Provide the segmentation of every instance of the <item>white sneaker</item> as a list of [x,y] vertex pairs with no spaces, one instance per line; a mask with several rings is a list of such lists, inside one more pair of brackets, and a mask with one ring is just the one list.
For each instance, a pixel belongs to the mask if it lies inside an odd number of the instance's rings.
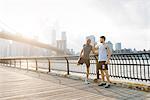
[[103,86],[107,84],[104,82],[102,82],[97,85],[99,86]]
[[90,83],[86,78],[85,80],[85,84],[90,84]]
[[110,84],[108,83],[106,83],[105,88],[109,88],[110,86]]

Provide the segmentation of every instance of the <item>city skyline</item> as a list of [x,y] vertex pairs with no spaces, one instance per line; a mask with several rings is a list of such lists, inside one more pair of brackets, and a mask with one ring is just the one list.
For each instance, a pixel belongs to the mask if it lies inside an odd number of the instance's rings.
[[21,0],[23,1],[18,0],[0,0],[0,20],[9,26],[11,29],[6,28],[7,27],[0,24],[0,27],[5,28],[8,32],[9,30],[13,33],[18,32],[26,36],[33,37],[38,36],[40,41],[45,42],[46,38],[49,34],[45,36],[44,34],[48,32],[56,25],[58,29],[58,34],[57,39],[60,38],[60,33],[66,30],[68,39],[67,44],[68,42],[68,48],[72,48],[76,51],[80,51],[82,45],[85,41],[85,37],[89,35],[93,35],[97,38],[102,35],[106,35],[107,41],[113,41],[113,43],[121,42],[123,48],[135,48],[138,50],[149,49],[150,45],[149,35],[150,31],[150,22],[149,18],[150,14],[149,4],[150,1],[140,0],[109,0],[111,1],[104,0],[98,1],[100,0],[75,0],[73,1],[67,0]]
[[[1,48],[0,52],[0,56],[4,57],[7,56],[47,56],[45,55],[50,56],[54,56],[53,51],[46,49],[37,47],[29,44],[23,43],[21,43],[14,41],[2,39],[0,39],[0,43],[2,48]],[[121,43],[121,42],[116,43],[114,44],[110,41],[106,42],[106,43],[110,48],[110,50],[114,53],[134,53],[139,52],[134,48],[135,49],[129,48],[122,48]],[[78,55],[78,51],[74,51],[74,49],[68,49],[67,46],[67,39],[66,32],[62,32],[61,37],[61,39],[56,41],[57,45],[57,48],[64,51],[66,55],[66,53],[69,53],[73,55],[76,54]],[[93,35],[89,35],[91,36],[87,36],[86,39],[90,39],[92,40],[91,42],[93,46],[96,45],[97,45],[95,38],[95,36]],[[53,46],[55,46],[54,44]]]

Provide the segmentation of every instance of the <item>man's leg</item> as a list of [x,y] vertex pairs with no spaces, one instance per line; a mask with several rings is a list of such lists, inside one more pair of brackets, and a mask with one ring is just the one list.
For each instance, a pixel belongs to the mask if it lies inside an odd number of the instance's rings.
[[97,80],[98,80],[100,75],[99,72],[99,68],[97,67],[96,71],[97,71],[96,75],[97,73]]
[[111,83],[110,78],[108,77],[110,77],[108,73],[108,70],[104,70],[104,72],[106,76],[107,81],[110,83]]
[[88,82],[89,78],[89,74],[90,66],[90,60],[86,60],[86,76],[85,83],[88,84],[91,82]]
[[105,77],[103,70],[99,70],[101,71],[101,76],[103,83],[105,80],[104,75]]
[[105,88],[109,88],[110,86],[111,81],[110,81],[109,77],[108,70],[104,70],[104,72],[106,76],[107,82],[108,82],[105,87]]
[[86,66],[87,70],[86,77],[88,81],[89,78],[89,74],[90,66]]
[[101,86],[106,85],[105,80],[104,76],[105,77],[103,70],[101,68],[100,72],[101,70],[101,76],[102,80],[98,86]]

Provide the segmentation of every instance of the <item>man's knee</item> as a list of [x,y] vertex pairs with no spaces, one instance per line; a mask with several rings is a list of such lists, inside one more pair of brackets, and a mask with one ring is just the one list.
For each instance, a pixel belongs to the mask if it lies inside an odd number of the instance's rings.
[[90,66],[87,66],[87,70],[90,70]]
[[108,70],[106,70],[104,71],[107,77],[109,77],[109,75]]
[[100,70],[102,76],[103,75],[104,77],[104,73],[103,70]]

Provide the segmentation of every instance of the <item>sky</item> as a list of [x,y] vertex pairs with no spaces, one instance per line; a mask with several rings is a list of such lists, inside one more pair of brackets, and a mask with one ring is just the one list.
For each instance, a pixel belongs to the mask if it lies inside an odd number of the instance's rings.
[[106,35],[107,41],[111,41],[114,44],[121,41],[123,48],[136,48],[137,50],[150,49],[150,0],[0,0],[0,30],[7,30],[13,33],[18,33],[30,37],[38,36],[40,40],[44,42],[48,42],[49,37],[51,36],[51,32],[50,32],[52,28],[57,26],[58,33],[57,34],[57,39],[60,39],[60,31],[67,31],[67,42],[68,48],[72,48],[76,51],[80,51],[82,45],[85,41],[85,37],[89,35],[95,35],[98,42],[98,40],[101,35]]

